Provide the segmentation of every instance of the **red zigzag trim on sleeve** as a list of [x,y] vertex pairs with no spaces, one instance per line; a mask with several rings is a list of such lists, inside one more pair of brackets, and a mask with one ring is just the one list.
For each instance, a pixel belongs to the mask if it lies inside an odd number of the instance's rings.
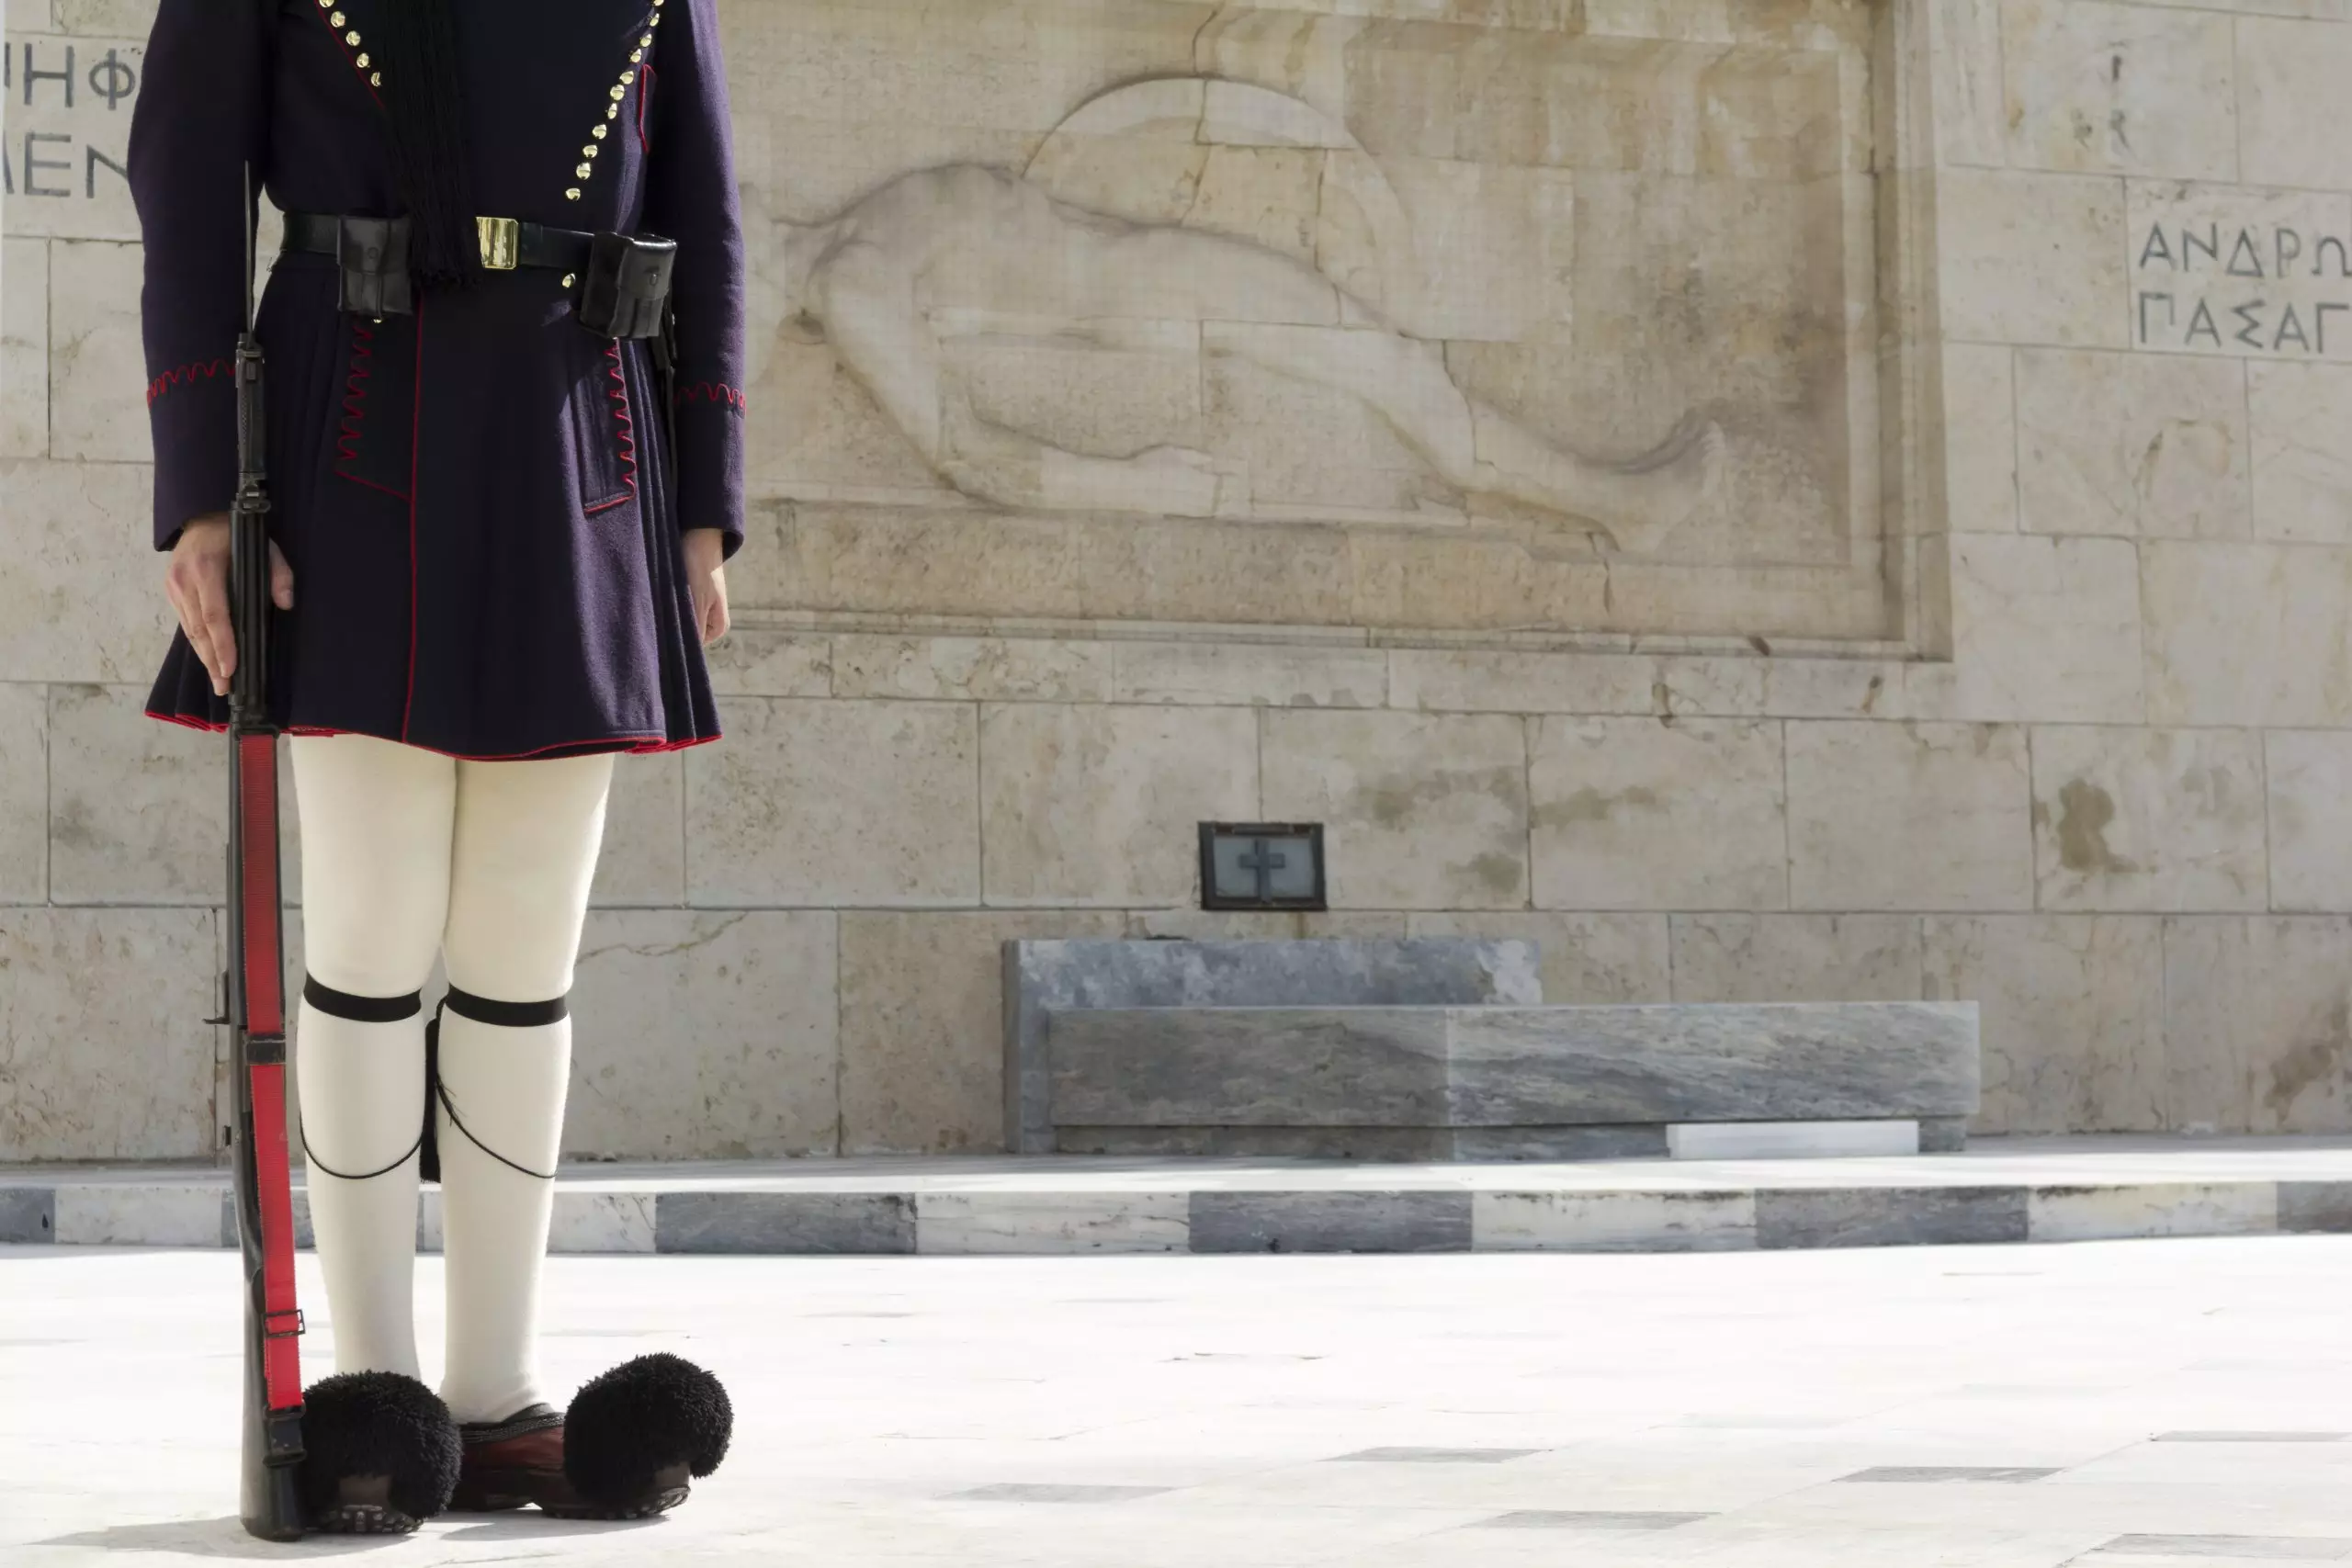
[[209,361],[198,361],[166,371],[153,379],[147,388],[146,401],[151,405],[160,397],[175,387],[188,384],[198,378],[213,378],[224,375],[233,375],[234,361],[225,358],[216,358]]
[[681,404],[699,400],[726,403],[741,412],[746,407],[745,394],[739,389],[718,383],[701,382],[684,384],[676,389],[675,400]]

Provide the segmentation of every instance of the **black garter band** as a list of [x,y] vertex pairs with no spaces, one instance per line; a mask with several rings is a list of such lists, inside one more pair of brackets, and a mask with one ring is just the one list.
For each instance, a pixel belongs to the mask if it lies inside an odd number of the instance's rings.
[[[364,1180],[389,1174],[420,1153],[420,1180],[439,1181],[440,1172],[433,1104],[436,1098],[454,1126],[481,1151],[519,1173],[543,1180],[554,1180],[555,1174],[538,1172],[502,1156],[464,1127],[437,1071],[439,1021],[444,1008],[471,1021],[504,1028],[539,1027],[569,1017],[568,995],[539,1002],[506,1002],[482,998],[451,986],[426,1024],[426,1104],[418,1139],[391,1163],[371,1172],[351,1176],[329,1168],[317,1159],[302,1133],[306,1164],[339,1179]],[[322,1013],[356,1021],[377,1023],[405,1021],[422,1011],[421,991],[390,998],[368,998],[337,990],[306,976],[303,998]]]

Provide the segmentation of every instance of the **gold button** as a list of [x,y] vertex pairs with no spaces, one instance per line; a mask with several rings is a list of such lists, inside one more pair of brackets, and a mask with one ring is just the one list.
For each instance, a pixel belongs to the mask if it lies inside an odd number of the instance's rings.
[[370,73],[370,85],[374,86],[381,86],[382,78],[380,72]]
[[[639,43],[640,49],[650,47],[652,42],[652,34],[650,32],[640,37]],[[322,0],[322,5],[328,0]]]
[[346,18],[345,13],[339,10],[331,12],[330,20],[332,26],[341,28],[345,25]]
[[592,176],[594,164],[583,162],[575,166],[575,177],[585,180]]
[[567,289],[572,288],[576,281],[576,275],[566,273],[561,279],[561,286]]
[[610,96],[616,102],[622,99],[625,96],[625,88],[617,85],[610,89]]
[[618,112],[618,105],[615,104],[608,107],[605,112],[608,120],[616,118]]
[[636,73],[632,70],[622,73],[619,79],[621,84],[625,85],[633,84]]
[[633,64],[641,62],[643,58],[643,48],[641,47],[633,52],[630,58]]
[[369,56],[365,52],[361,52],[356,57],[355,63],[358,68],[365,69],[370,64]]
[[599,148],[593,142],[583,145],[582,151],[583,156],[593,160],[598,153]]
[[606,137],[608,130],[606,126],[599,125],[593,128],[592,134],[594,138],[600,141]]
[[356,30],[345,33],[345,40],[347,44],[356,47],[360,43],[360,37]]
[[575,186],[566,189],[566,199],[575,201],[580,200],[582,193],[580,188]]

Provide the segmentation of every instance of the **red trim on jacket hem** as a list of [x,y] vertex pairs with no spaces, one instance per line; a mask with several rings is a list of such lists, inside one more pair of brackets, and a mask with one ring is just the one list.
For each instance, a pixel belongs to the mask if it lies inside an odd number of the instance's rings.
[[699,400],[725,403],[742,412],[746,407],[746,397],[741,390],[721,383],[700,382],[681,385],[675,391],[675,400],[681,404]]
[[[488,762],[531,760],[550,752],[591,746],[631,755],[653,754],[694,748],[724,739],[718,733],[678,741],[650,734],[622,735],[552,743],[529,751],[508,754],[470,754],[451,752],[405,740],[393,742],[458,761]],[[148,717],[209,733],[224,733],[229,726],[151,708],[143,710]],[[322,727],[294,726],[282,731],[290,737],[321,738],[367,734]]]
[[146,390],[146,401],[151,406],[161,396],[176,386],[189,384],[199,377],[209,379],[224,375],[233,375],[234,362],[226,358],[215,358],[208,361],[198,361],[164,372],[150,382]]

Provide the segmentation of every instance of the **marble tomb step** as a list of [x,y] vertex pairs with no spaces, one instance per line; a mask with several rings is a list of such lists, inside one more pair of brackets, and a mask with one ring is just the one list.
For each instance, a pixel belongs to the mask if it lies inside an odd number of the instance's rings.
[[1973,1002],[1608,1006],[1082,1007],[1049,1009],[1045,1023],[1055,1141],[1061,1153],[1498,1159],[1956,1152],[1979,1102],[1979,1038]]
[[[1822,1160],[1381,1165],[1307,1161],[982,1156],[564,1166],[557,1181],[551,1248],[564,1253],[912,1254],[954,1256],[1133,1253],[1525,1251],[1658,1253],[1928,1244],[2062,1242],[2188,1235],[2352,1233],[2352,1140],[1980,1139],[1963,1155]],[[0,1243],[221,1247],[234,1244],[228,1173],[217,1168],[0,1168]],[[439,1247],[439,1194],[428,1189],[420,1208],[420,1238],[427,1251]],[[307,1203],[298,1178],[296,1213],[308,1246]]]

